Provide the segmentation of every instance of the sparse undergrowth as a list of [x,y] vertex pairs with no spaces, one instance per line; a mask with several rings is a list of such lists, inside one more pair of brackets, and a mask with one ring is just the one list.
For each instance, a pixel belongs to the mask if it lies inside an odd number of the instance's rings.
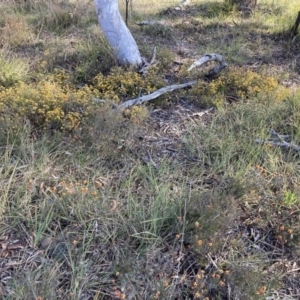
[[[292,44],[285,40],[270,38],[278,33],[279,23],[272,29],[275,19],[284,20],[299,3],[276,4],[272,1],[262,1],[253,15],[246,18],[220,1],[199,1],[183,11],[168,9],[157,1],[142,3],[137,7],[133,5],[132,17],[140,20],[142,16],[165,17],[164,25],[156,28],[155,35],[151,30],[132,27],[138,41],[167,41],[158,51],[158,64],[143,77],[130,69],[125,70],[117,66],[96,24],[93,5],[90,1],[71,1],[18,0],[1,3],[0,42],[3,49],[0,54],[0,298],[7,300],[104,299],[296,299],[300,293],[299,259],[300,251],[300,200],[299,153],[290,149],[271,145],[273,129],[281,136],[281,142],[300,145],[300,94],[295,76],[299,71],[298,39]],[[198,46],[197,56],[211,50],[225,54],[229,67],[216,79],[205,81],[201,75],[187,73],[181,64]],[[193,77],[201,78],[192,89],[168,95],[151,106],[134,107],[120,115],[111,106],[153,91],[167,84],[186,81]],[[151,53],[153,47],[151,43],[142,45],[144,53]],[[202,106],[216,108],[203,112]],[[265,140],[263,144],[255,143],[256,139]],[[259,69],[253,59],[260,59]],[[99,99],[108,100],[104,105]]]

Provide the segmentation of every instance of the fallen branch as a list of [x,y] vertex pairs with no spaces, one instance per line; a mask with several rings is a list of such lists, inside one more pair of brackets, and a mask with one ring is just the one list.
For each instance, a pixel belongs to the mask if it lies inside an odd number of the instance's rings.
[[201,66],[209,62],[210,61],[215,61],[219,64],[217,65],[209,71],[208,76],[213,76],[217,74],[227,66],[226,62],[224,60],[223,56],[221,55],[216,54],[212,53],[213,54],[208,54],[202,57],[198,60],[193,63],[188,70],[189,71],[196,67]]
[[255,142],[258,143],[265,144],[269,144],[273,146],[278,146],[287,149],[291,149],[295,151],[300,151],[300,146],[296,145],[292,143],[285,142],[279,142],[267,140],[267,141],[259,139],[256,139]]
[[290,149],[294,151],[300,151],[300,146],[293,143],[294,142],[288,142],[284,140],[290,137],[289,135],[279,135],[275,130],[271,130],[271,134],[275,137],[274,138],[269,140],[255,139],[256,144],[257,143],[264,144],[268,144],[273,146],[277,146],[281,147],[285,149]]
[[185,83],[176,85],[172,85],[164,87],[148,95],[142,96],[135,99],[129,100],[121,104],[117,107],[119,110],[123,110],[127,108],[135,105],[139,105],[145,102],[155,99],[164,94],[168,92],[175,91],[173,90],[181,89],[186,87],[191,86],[197,82],[197,80],[196,80]]
[[[142,96],[139,95],[137,98],[129,100],[119,105],[114,105],[114,109],[115,108],[119,110],[123,110],[132,106],[139,105],[157,98],[165,93],[184,88],[191,86],[197,83],[197,80],[195,80],[180,84],[170,85],[162,88],[150,94]],[[201,66],[205,64],[210,61],[215,61],[219,64],[210,70],[207,76],[214,76],[227,66],[224,60],[223,56],[216,54],[207,54],[192,64],[188,71],[192,70],[193,68]],[[150,63],[146,64],[139,72],[145,74],[150,66],[154,63],[156,54],[156,48],[154,48],[153,55],[152,59],[151,59]],[[97,103],[105,103],[105,100],[101,99],[94,98],[93,101]]]
[[96,103],[106,103],[107,101],[103,99],[96,98],[92,98],[92,101]]

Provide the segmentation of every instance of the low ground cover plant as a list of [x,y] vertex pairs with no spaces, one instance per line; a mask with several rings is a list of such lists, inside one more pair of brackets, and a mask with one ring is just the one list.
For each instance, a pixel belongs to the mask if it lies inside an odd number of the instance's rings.
[[[285,40],[286,21],[299,3],[291,1],[277,4],[268,0],[259,2],[254,12],[246,17],[222,1],[197,1],[185,10],[166,9],[166,4],[155,1],[133,5],[129,25],[146,56],[152,53],[154,44],[165,42],[157,51],[157,64],[144,76],[129,68],[121,68],[117,65],[98,28],[92,1],[26,1],[1,2],[0,36],[0,122],[0,299],[179,299],[297,299],[300,289],[299,264],[300,246],[299,181],[300,107],[298,51],[300,40]],[[206,78],[200,73],[185,72],[190,60],[209,52],[223,53],[229,66],[217,79]],[[185,82],[198,77],[198,83],[190,89],[171,93],[146,106],[136,106],[122,112],[114,110],[115,104],[150,93],[166,85]],[[144,18],[164,19],[164,24],[157,36],[133,23]]]
[[[205,81],[201,81],[193,87],[191,94],[196,98],[199,103],[207,107],[211,107],[212,106],[221,108],[224,105],[241,101],[247,100],[251,101],[251,98],[255,98],[259,97],[262,101],[266,102],[270,101],[274,103],[285,100],[291,93],[291,91],[278,83],[277,79],[271,76],[251,71],[246,68],[236,67],[229,67],[221,76],[213,80]],[[197,99],[198,95],[201,96]]]

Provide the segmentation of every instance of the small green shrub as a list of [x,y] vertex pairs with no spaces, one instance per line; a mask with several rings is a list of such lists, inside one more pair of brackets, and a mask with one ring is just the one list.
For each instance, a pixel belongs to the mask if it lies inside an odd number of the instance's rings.
[[4,87],[8,87],[18,82],[26,79],[29,69],[28,65],[23,61],[19,59],[10,59],[4,54],[0,52],[0,89],[1,91],[1,86]]
[[55,30],[59,30],[67,28],[72,25],[77,24],[79,19],[80,19],[80,15],[76,9],[75,5],[68,2],[64,2],[54,3],[55,2],[47,4],[49,13],[45,15],[44,23],[48,26],[48,28]]
[[209,5],[207,12],[207,16],[212,18],[217,17],[232,15],[234,15],[237,11],[237,7],[236,5],[232,5],[230,2],[230,1],[225,0],[227,1],[221,2],[223,3],[214,2]]
[[298,205],[299,201],[299,200],[297,196],[294,192],[288,190],[284,193],[283,202],[284,205],[289,207],[294,205]]
[[173,40],[173,34],[171,28],[163,24],[155,24],[153,25],[145,26],[143,30],[144,30],[145,34],[149,35],[149,36],[157,38],[157,37],[161,37],[167,40]]

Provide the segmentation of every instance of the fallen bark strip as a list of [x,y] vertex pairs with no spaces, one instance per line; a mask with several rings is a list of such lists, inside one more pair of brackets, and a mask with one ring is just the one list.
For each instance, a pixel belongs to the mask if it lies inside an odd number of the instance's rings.
[[119,110],[123,110],[127,108],[135,105],[139,105],[145,102],[155,99],[164,94],[175,90],[180,89],[194,85],[196,82],[197,84],[197,80],[195,80],[185,83],[176,85],[172,85],[164,87],[148,95],[142,96],[135,99],[129,100],[121,104],[117,107]]
[[196,67],[203,65],[204,65],[210,61],[215,61],[219,64],[217,65],[209,71],[208,75],[214,75],[218,73],[226,67],[227,65],[222,55],[211,53],[213,54],[209,54],[205,55],[193,63],[188,70],[189,71],[190,71]]

